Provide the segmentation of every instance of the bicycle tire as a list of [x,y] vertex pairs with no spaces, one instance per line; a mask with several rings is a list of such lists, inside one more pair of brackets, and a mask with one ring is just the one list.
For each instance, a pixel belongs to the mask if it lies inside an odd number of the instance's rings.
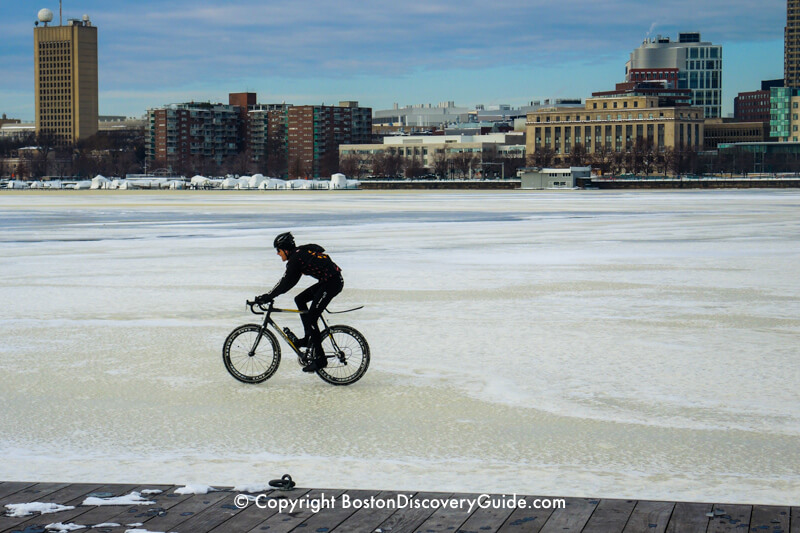
[[255,352],[251,355],[250,351],[262,326],[255,324],[246,324],[235,329],[229,334],[224,343],[222,357],[226,369],[234,378],[242,382],[250,384],[260,383],[270,378],[278,369],[281,357],[280,347],[277,339],[271,331],[264,329],[262,333],[262,337]]
[[[336,385],[349,385],[361,379],[368,369],[370,361],[370,352],[368,344],[364,336],[354,328],[343,325],[335,325],[322,332],[322,346],[328,361],[328,366],[317,371],[318,376],[329,384]],[[339,349],[339,353],[335,352],[331,337],[332,335]]]

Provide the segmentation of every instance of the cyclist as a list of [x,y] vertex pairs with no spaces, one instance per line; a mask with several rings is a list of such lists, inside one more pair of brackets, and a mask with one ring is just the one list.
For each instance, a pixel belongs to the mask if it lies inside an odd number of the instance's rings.
[[295,299],[298,309],[306,312],[300,315],[306,335],[296,343],[298,347],[313,346],[314,359],[302,369],[306,372],[313,372],[327,366],[327,360],[321,347],[321,336],[317,322],[323,311],[335,296],[343,290],[343,279],[340,268],[332,261],[321,246],[314,244],[296,246],[294,238],[290,232],[278,234],[273,244],[280,258],[287,263],[284,275],[271,291],[255,298],[256,303],[264,304],[293,288],[304,274],[316,278],[317,282],[301,292]]

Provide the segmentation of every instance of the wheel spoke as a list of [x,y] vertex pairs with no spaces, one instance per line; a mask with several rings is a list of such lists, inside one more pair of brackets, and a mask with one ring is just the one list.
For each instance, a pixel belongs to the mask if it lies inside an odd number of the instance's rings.
[[257,383],[268,379],[278,368],[280,361],[280,350],[277,340],[271,332],[266,331],[262,333],[259,344],[251,356],[251,351],[260,333],[260,326],[254,325],[247,325],[234,330],[226,340],[223,350],[223,360],[227,369],[236,379],[248,383]]

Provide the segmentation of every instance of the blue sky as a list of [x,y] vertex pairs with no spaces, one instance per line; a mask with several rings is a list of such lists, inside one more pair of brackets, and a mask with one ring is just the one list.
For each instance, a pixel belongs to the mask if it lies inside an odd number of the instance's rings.
[[[623,78],[625,62],[645,38],[660,34],[675,39],[679,31],[701,31],[703,40],[723,45],[723,113],[732,113],[732,101],[738,92],[760,89],[760,80],[782,78],[786,0],[663,0],[655,3],[638,0],[493,0],[408,0],[401,2],[390,0],[304,0],[176,1],[63,0],[64,20],[89,14],[99,33],[99,64],[100,114],[141,116],[147,108],[191,100],[227,102],[228,92],[257,92],[259,103],[286,102],[300,105],[355,100],[374,109],[453,101],[459,106],[503,104],[520,105],[547,98],[586,98],[594,91],[609,90]],[[0,113],[25,120],[34,119],[32,35],[38,9],[47,7],[58,17],[58,1],[0,0],[3,28],[0,38]]]

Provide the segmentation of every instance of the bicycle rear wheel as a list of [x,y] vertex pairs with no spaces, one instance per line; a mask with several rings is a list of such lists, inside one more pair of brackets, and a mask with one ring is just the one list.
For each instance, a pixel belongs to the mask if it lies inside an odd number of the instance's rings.
[[366,340],[362,334],[353,328],[345,325],[335,325],[322,332],[322,344],[328,364],[325,368],[317,370],[319,377],[330,384],[337,385],[349,385],[359,380],[367,371],[370,360],[370,351]]
[[[263,382],[272,376],[277,370],[280,363],[281,353],[277,338],[271,331],[264,329],[258,324],[248,324],[239,327],[229,334],[224,343],[222,356],[225,367],[234,378],[242,382],[251,384]],[[257,347],[253,347],[261,334]]]

